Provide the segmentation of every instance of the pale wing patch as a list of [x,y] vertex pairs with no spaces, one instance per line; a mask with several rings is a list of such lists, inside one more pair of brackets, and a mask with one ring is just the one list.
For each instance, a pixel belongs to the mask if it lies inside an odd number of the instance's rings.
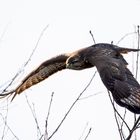
[[28,79],[26,76],[26,80],[17,88],[16,93],[19,94],[23,91],[32,86],[44,80],[54,73],[64,68],[65,68],[65,64],[63,63],[55,63],[57,64],[50,65],[47,67],[45,67],[43,68],[33,75],[28,77]]
[[122,102],[133,107],[140,107],[140,89],[137,89],[137,87],[135,87],[131,89],[131,93],[130,96],[126,97],[121,99],[121,103]]
[[50,59],[44,62],[34,70],[30,73],[23,79],[21,84],[15,89],[4,94],[1,94],[2,98],[4,98],[4,97],[13,95],[12,100],[14,99],[17,94],[19,94],[25,90],[38,83],[44,80],[53,74],[57,72],[66,68],[66,61],[69,57],[72,54],[64,54],[57,56]]

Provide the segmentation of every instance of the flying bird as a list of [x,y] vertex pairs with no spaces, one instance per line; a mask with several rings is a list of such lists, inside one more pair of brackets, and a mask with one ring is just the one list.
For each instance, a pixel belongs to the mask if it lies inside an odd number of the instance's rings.
[[17,88],[11,91],[6,93],[0,94],[0,96],[5,97],[9,95],[13,95],[12,100],[14,99],[16,95],[21,93],[32,86],[44,80],[53,74],[64,69],[81,70],[93,67],[95,66],[96,67],[98,71],[102,81],[106,87],[112,94],[113,98],[116,102],[119,105],[126,108],[132,112],[138,114],[140,114],[140,86],[136,79],[135,79],[133,75],[127,67],[128,64],[122,55],[123,54],[125,53],[139,51],[139,49],[124,48],[116,46],[116,45],[104,43],[99,43],[76,51],[71,53],[63,54],[60,55],[52,58],[44,62],[35,69],[24,78]]

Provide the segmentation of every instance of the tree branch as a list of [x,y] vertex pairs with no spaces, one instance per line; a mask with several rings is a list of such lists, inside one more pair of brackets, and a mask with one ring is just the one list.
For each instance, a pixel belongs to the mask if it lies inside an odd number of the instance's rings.
[[91,30],[89,32],[93,40],[94,44],[96,44],[96,42]]
[[44,33],[49,26],[48,24],[41,32],[41,34],[40,34],[36,44],[29,57],[23,66],[24,67],[21,67],[15,75],[10,81],[11,81],[3,90],[0,95],[1,96],[3,97],[11,94],[12,92],[13,91],[6,93],[4,93],[8,91],[6,90],[12,85],[15,80],[24,69],[28,64],[31,60],[31,59],[37,48],[41,39],[44,34]]
[[136,32],[131,32],[126,34],[115,44],[117,45],[123,40],[127,37],[131,35],[138,33]]
[[50,113],[52,103],[54,94],[54,92],[52,92],[51,98],[49,106],[48,113],[46,119],[45,129],[44,140],[48,140],[48,121]]
[[34,104],[33,105],[33,109],[31,106],[28,99],[27,95],[25,95],[27,103],[30,109],[36,124],[37,130],[37,137],[39,138],[41,136],[41,132],[37,118],[35,111]]
[[58,130],[63,123],[66,118],[72,109],[78,101],[82,95],[84,93],[91,83],[96,74],[96,71],[87,85],[79,95],[70,107],[69,109],[59,124],[52,134],[48,137],[48,140],[50,140],[52,137]]

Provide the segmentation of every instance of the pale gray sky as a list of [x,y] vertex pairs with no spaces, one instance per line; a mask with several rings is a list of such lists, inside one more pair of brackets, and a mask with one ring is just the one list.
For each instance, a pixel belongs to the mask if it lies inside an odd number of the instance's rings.
[[[26,75],[43,61],[49,58],[59,54],[75,50],[94,44],[88,30],[92,30],[97,43],[114,41],[114,45],[123,35],[130,32],[134,32],[138,24],[140,25],[140,0],[58,0],[11,0],[1,0],[0,3],[0,55],[1,69],[0,78],[1,76],[0,85],[1,85],[10,80],[25,63],[35,46],[41,32],[45,26],[49,24],[48,28],[45,32],[41,39],[37,49],[33,56],[31,61],[16,81],[13,86],[14,87],[20,82],[25,75]],[[55,93],[49,123],[49,134],[54,130],[70,106],[89,81],[96,69],[91,69],[78,72],[77,71],[65,70],[54,75],[43,82],[31,88],[15,98],[15,100],[9,105],[8,116],[8,124],[15,134],[20,140],[33,140],[37,139],[36,126],[30,110],[25,99],[25,94],[28,95],[30,102],[35,104],[36,113],[42,134],[44,131],[44,126],[51,94],[53,92]],[[115,121],[112,107],[107,94],[106,90],[101,81],[98,74],[97,74],[91,85],[84,94],[84,97],[97,93],[102,93],[92,97],[78,102],[58,132],[51,140],[78,140],[81,135],[84,128],[87,123],[89,124],[86,133],[89,127],[92,127],[92,131],[88,139],[88,140],[99,139],[108,139],[119,140],[119,135]],[[133,47],[135,44],[135,36],[131,36],[122,41],[119,45],[123,47]],[[2,136],[3,130],[2,120],[0,117],[0,137]],[[5,108],[2,107],[6,104],[1,103],[0,105],[1,113],[5,114]],[[129,61],[131,68],[132,62],[132,54],[125,58]],[[12,139],[10,132],[8,134],[4,140],[8,140]],[[133,113],[129,113],[128,121],[132,121]]]

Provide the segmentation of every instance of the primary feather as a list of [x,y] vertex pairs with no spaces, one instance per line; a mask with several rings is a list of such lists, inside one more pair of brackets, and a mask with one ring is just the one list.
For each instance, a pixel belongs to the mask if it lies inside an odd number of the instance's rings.
[[[131,111],[131,112],[140,114],[140,86],[136,79],[135,79],[133,75],[127,67],[127,63],[128,64],[121,54],[122,53],[126,53],[132,51],[140,51],[137,49],[130,49],[117,47],[113,45],[105,44],[100,45],[100,44],[97,46],[99,51],[97,52],[96,50],[96,54],[94,56],[90,57],[90,62],[94,64],[96,66],[102,80],[104,84],[109,91],[111,91],[113,97],[117,104],[118,104],[123,107],[125,107]],[[106,53],[104,53],[105,51],[106,49]]]
[[21,93],[25,90],[36,84],[37,84],[42,81],[44,80],[53,74],[57,72],[66,68],[66,61],[69,56],[69,54],[63,54],[65,55],[60,55],[52,58],[44,62],[40,65],[34,70],[25,77],[16,89],[13,90],[7,93],[3,94],[0,95],[3,97],[4,97],[8,95],[13,95],[12,100],[14,99],[16,95]]

